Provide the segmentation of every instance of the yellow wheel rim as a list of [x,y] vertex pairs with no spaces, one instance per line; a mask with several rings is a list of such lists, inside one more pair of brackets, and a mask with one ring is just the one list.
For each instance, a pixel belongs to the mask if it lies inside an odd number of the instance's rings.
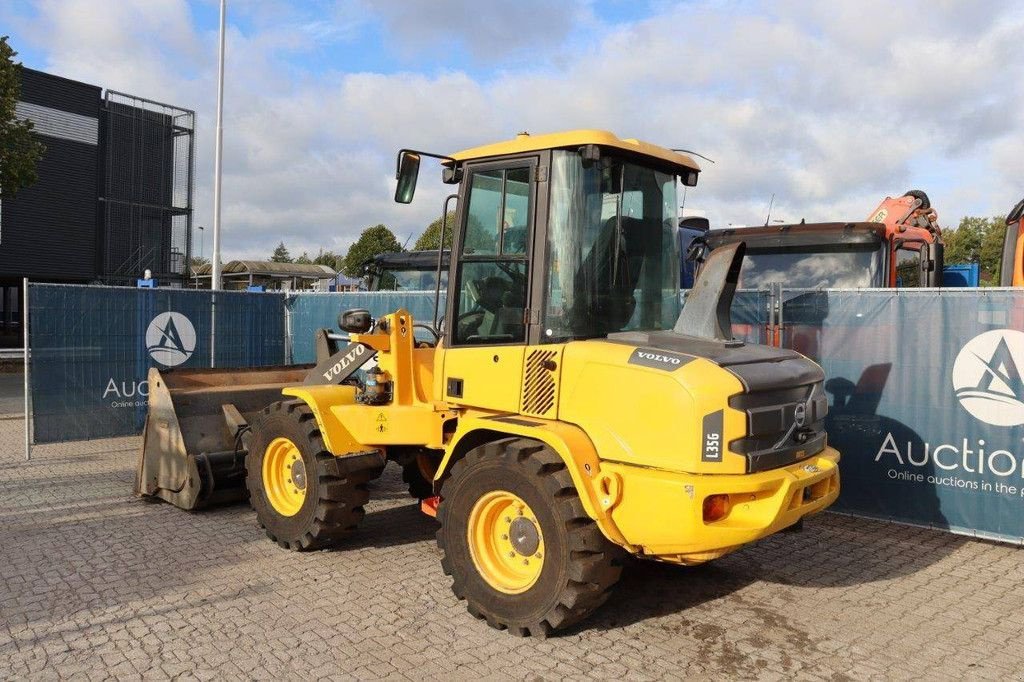
[[473,562],[478,572],[490,586],[501,592],[509,594],[520,594],[530,589],[539,579],[544,563],[545,550],[540,526],[533,511],[521,498],[507,491],[491,491],[480,498],[471,510],[468,525],[468,544]]
[[299,448],[289,439],[282,436],[273,440],[266,448],[262,462],[262,475],[263,489],[269,502],[275,511],[283,516],[290,517],[298,513],[305,501],[307,482],[305,466]]

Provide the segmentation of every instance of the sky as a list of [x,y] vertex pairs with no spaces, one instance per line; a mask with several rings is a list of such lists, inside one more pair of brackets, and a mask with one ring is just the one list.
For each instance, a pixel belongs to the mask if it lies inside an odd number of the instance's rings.
[[[384,222],[408,245],[438,215],[450,186],[441,185],[439,170],[426,163],[413,205],[393,203],[395,153],[402,146],[446,153],[516,135],[593,127],[707,155],[699,185],[686,191],[686,211],[706,214],[714,227],[764,223],[773,195],[772,220],[864,220],[884,196],[925,189],[945,228],[955,226],[963,215],[1003,215],[1024,195],[1024,59],[1021,53],[1024,5],[1009,1],[693,2],[658,0],[518,0],[514,2],[459,0],[229,0],[224,114],[223,259],[267,258],[280,240],[296,255],[324,248],[343,253],[366,227]],[[217,59],[218,3],[211,0],[2,0],[0,29],[29,67],[197,111],[195,224],[207,226],[193,250],[210,256]]]

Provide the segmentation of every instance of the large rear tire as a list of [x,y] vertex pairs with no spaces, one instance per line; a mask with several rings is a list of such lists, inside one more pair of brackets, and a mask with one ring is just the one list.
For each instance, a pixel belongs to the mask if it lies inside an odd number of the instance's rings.
[[246,485],[258,520],[268,536],[282,547],[298,551],[319,549],[332,546],[353,532],[365,514],[363,506],[370,499],[366,483],[380,475],[384,464],[383,456],[372,454],[336,457],[327,450],[313,414],[305,403],[293,400],[275,403],[266,409],[254,428],[246,463]]
[[452,588],[457,598],[466,600],[468,612],[497,629],[507,629],[516,636],[544,636],[582,620],[607,600],[621,573],[622,551],[606,539],[585,511],[562,459],[545,445],[528,439],[508,438],[473,448],[456,464],[443,484],[437,518],[441,526],[436,535],[444,572],[453,578]]

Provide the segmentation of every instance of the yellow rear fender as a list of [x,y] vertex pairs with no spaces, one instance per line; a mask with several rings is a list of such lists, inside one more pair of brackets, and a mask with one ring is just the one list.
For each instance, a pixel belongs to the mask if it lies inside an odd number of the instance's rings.
[[282,393],[300,400],[307,404],[312,411],[328,451],[336,455],[342,455],[367,449],[358,443],[349,431],[337,417],[331,408],[341,405],[355,405],[356,391],[355,386],[345,385],[312,385],[306,386],[285,388]]
[[526,417],[497,415],[499,416],[464,416],[459,419],[457,429],[449,443],[434,479],[434,491],[439,491],[452,466],[470,450],[486,443],[509,437],[522,437],[544,443],[557,453],[565,464],[587,513],[595,521],[608,539],[617,544],[628,547],[611,518],[611,509],[619,502],[621,491],[621,479],[615,472],[602,472],[600,461],[592,442],[580,428],[566,423]]

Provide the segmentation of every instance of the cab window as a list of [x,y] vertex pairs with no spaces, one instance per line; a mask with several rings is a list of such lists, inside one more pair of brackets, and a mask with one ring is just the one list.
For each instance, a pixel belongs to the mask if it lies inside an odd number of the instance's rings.
[[473,173],[471,185],[464,255],[525,255],[527,218],[529,203],[529,167],[489,170]]
[[526,334],[525,316],[527,297],[528,262],[527,257],[531,207],[531,165],[519,165],[514,167],[471,171],[465,229],[459,262],[459,283],[455,308],[456,319],[453,328],[453,343],[463,345],[513,343],[524,343]]
[[921,252],[919,248],[902,247],[896,250],[896,286],[902,288],[921,287]]

